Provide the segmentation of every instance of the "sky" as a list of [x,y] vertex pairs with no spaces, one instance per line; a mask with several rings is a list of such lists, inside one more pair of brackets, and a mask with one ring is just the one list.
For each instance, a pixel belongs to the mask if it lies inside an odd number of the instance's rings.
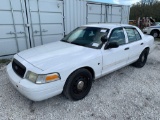
[[[128,4],[129,5],[139,2],[141,0],[110,0],[112,1],[119,4]],[[106,1],[108,0],[103,0]]]
[[91,0],[94,1],[103,2],[110,3],[119,4],[130,5],[140,1],[141,0]]

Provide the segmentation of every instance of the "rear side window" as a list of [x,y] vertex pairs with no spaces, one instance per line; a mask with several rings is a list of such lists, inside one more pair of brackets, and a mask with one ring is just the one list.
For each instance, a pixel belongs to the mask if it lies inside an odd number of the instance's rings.
[[137,40],[141,40],[141,37],[139,33],[135,28],[134,30]]
[[134,28],[125,28],[126,31],[128,36],[129,43],[139,40],[141,40],[141,37],[138,31]]

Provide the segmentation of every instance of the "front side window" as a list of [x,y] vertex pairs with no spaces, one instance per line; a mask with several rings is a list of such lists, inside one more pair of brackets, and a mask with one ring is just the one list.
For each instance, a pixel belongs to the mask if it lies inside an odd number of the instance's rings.
[[114,29],[111,34],[109,40],[109,42],[116,42],[120,45],[126,44],[125,43],[125,37],[124,33],[123,28],[117,28],[119,29]]
[[139,40],[141,40],[141,37],[138,31],[134,28],[125,28],[126,32],[127,32],[128,38],[129,43]]
[[108,34],[109,30],[109,29],[104,28],[90,27],[81,27],[79,28],[78,28],[73,31],[65,37],[62,40],[62,41],[67,42],[73,44],[84,46],[86,47],[97,48],[102,45],[101,38],[103,36]]

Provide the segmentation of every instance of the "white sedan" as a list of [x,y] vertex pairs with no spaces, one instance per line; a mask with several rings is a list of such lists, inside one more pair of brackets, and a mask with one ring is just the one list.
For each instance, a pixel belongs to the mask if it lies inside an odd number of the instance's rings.
[[160,35],[160,23],[158,23],[154,26],[152,26],[144,28],[143,31],[145,34],[151,35],[155,38],[159,37]]
[[28,98],[34,101],[41,101],[62,93],[68,98],[74,100],[79,100],[85,97],[89,92],[91,88],[93,80],[101,77],[107,74],[130,64],[136,67],[140,68],[144,66],[147,60],[148,55],[154,48],[154,38],[148,35],[144,35],[139,28],[130,25],[110,24],[95,24],[91,25],[86,25],[79,27],[66,36],[61,41],[55,42],[26,50],[15,55],[11,63],[7,67],[7,72],[11,82],[16,89],[22,94]]

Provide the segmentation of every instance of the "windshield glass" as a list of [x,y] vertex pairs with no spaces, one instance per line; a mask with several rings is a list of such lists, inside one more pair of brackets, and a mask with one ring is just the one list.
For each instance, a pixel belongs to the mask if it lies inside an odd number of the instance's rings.
[[104,28],[90,27],[80,27],[76,29],[69,34],[61,40],[65,42],[67,42],[73,44],[79,45],[87,47],[98,48],[102,45],[101,38],[103,36],[108,34],[109,29]]

